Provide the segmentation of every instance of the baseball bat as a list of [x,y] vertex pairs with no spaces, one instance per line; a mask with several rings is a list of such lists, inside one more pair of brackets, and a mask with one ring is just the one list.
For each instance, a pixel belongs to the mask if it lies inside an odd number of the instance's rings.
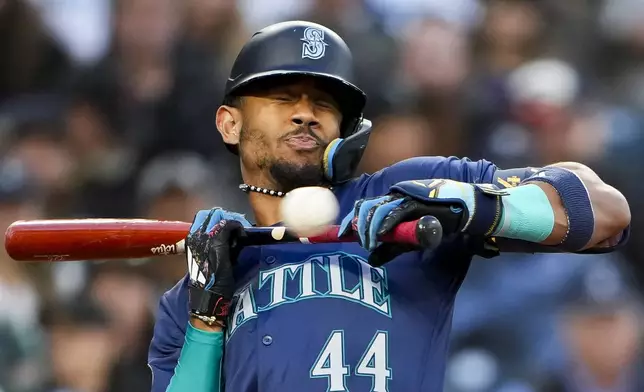
[[[186,222],[139,219],[72,219],[70,220],[44,220],[16,221],[9,226],[5,233],[5,248],[9,256],[17,261],[46,262],[143,258],[184,253],[185,249],[184,240],[189,231],[191,224]],[[281,243],[336,243],[357,241],[357,237],[352,234],[338,238],[339,226],[330,226],[326,232],[312,237],[299,237],[283,227],[253,227],[245,229],[246,235],[238,240],[238,246],[251,246]],[[439,244],[443,235],[441,223],[433,216],[425,216],[418,220],[401,223],[379,241],[414,244],[432,248]]]

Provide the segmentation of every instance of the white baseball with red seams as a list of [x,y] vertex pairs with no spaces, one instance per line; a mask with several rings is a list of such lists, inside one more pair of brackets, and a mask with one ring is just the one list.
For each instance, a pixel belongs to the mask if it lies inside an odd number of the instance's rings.
[[329,226],[334,224],[339,214],[339,204],[335,196],[331,190],[321,187],[301,187],[293,190],[287,193],[282,200],[280,207],[280,213],[283,224],[292,232],[302,237],[308,237],[318,235],[326,231]]

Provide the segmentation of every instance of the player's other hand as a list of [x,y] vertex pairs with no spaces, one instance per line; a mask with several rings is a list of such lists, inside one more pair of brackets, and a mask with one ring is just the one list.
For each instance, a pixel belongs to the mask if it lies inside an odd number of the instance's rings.
[[[381,243],[377,238],[390,232],[399,224],[403,222],[419,219],[424,216],[429,215],[436,217],[442,223],[444,233],[454,232],[456,224],[448,225],[455,219],[447,219],[454,215],[449,209],[439,208],[440,212],[435,208],[431,208],[405,195],[397,193],[379,197],[362,199],[355,202],[353,211],[346,215],[341,222],[338,236],[341,237],[352,232],[357,235],[359,244],[369,252],[368,263],[375,267],[381,266],[403,253],[424,249],[413,245],[392,243]],[[446,222],[449,227],[444,227]]]
[[495,217],[500,214],[498,198],[504,193],[497,189],[450,180],[434,179],[435,180],[406,181],[395,184],[385,196],[359,200],[355,203],[353,211],[344,217],[340,227],[339,237],[352,232],[357,234],[360,245],[370,252],[369,263],[374,266],[380,266],[403,253],[420,249],[416,247],[404,244],[380,243],[377,238],[388,233],[400,223],[415,220],[427,215],[434,216],[442,224],[444,235],[463,233],[479,235],[484,235],[493,228]]
[[186,255],[189,278],[189,304],[191,313],[209,317],[213,316],[224,323],[228,313],[228,309],[234,290],[234,281],[232,267],[236,257],[234,244],[237,239],[244,235],[244,227],[252,226],[241,214],[228,212],[220,208],[214,208],[210,210],[200,210],[195,216],[189,233],[186,238]]

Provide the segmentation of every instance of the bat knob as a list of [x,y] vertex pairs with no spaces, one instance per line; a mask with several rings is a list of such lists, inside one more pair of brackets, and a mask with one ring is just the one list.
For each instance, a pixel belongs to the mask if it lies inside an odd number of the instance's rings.
[[443,229],[439,220],[433,216],[427,215],[419,219],[416,226],[416,237],[420,245],[424,248],[429,249],[433,249],[439,246],[442,240],[443,234]]

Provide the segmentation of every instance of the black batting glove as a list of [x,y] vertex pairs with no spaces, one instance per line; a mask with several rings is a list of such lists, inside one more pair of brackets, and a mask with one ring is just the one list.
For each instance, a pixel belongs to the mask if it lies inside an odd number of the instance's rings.
[[216,317],[217,321],[223,324],[228,316],[230,302],[234,292],[233,264],[236,259],[238,251],[235,245],[237,240],[244,235],[244,226],[251,226],[242,215],[227,212],[219,208],[208,210],[199,211],[195,216],[190,232],[186,238],[186,254],[189,276],[189,302],[190,312],[195,315],[202,315],[208,317]]

